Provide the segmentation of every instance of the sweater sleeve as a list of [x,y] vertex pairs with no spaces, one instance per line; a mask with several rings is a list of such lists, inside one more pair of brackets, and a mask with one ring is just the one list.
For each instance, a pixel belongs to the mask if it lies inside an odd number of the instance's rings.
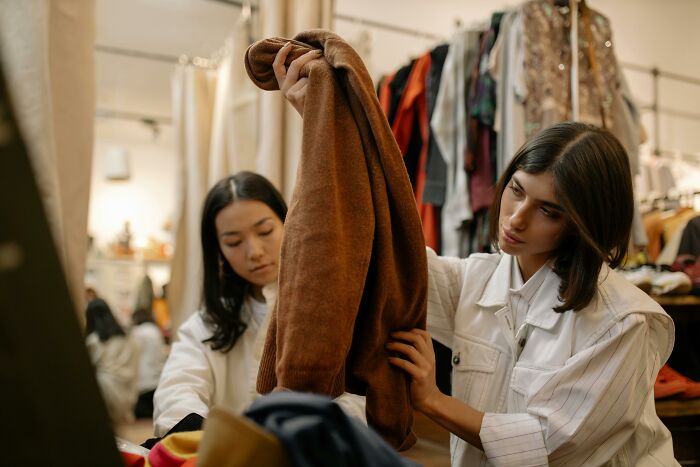
[[427,247],[428,281],[427,327],[433,338],[447,347],[452,347],[452,337],[454,330],[454,320],[464,276],[464,259],[438,256],[433,250]]
[[549,371],[540,371],[516,366],[513,377],[515,383],[524,388],[526,413],[505,414],[485,413],[480,435],[484,451],[491,465],[497,466],[544,465],[560,466],[573,465],[599,465],[607,463],[629,438],[639,423],[652,390],[655,377],[661,364],[658,344],[668,332],[660,318],[634,312],[616,324],[588,347],[570,358],[562,368]]
[[174,343],[169,356],[163,369],[157,389],[154,396],[154,426],[155,436],[163,437],[173,426],[190,413],[197,413],[203,417],[207,416],[213,393],[214,382],[213,373],[208,355],[209,349],[201,341],[206,338],[206,329],[199,314],[194,314],[178,329],[178,341]]

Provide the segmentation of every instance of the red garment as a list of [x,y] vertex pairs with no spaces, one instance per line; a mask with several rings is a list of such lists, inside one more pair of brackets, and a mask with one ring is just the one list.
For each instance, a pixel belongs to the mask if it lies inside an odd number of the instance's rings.
[[145,463],[145,458],[140,455],[127,452],[120,451],[124,467],[144,467]]
[[473,170],[469,176],[469,189],[471,210],[475,213],[481,209],[489,209],[494,197],[493,182],[493,169],[491,159],[491,129],[485,125],[479,124],[479,129],[478,138],[476,144],[476,149],[473,154],[475,157]]
[[422,142],[414,191],[418,210],[420,215],[426,244],[436,251],[439,251],[439,241],[438,218],[435,206],[429,203],[423,203],[423,194],[425,189],[429,134],[429,124],[427,110],[427,96],[426,79],[431,67],[431,53],[427,53],[416,60],[411,71],[406,88],[401,98],[392,127],[393,132],[402,154],[406,154],[411,138],[414,120],[417,116],[420,126]]

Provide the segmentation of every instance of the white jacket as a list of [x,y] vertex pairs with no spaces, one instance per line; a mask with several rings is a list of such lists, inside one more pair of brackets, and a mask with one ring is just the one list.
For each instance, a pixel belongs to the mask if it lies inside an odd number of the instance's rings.
[[253,349],[260,326],[255,320],[251,319],[252,310],[248,299],[242,307],[241,312],[248,326],[229,352],[213,351],[210,344],[201,342],[212,336],[212,332],[205,323],[201,312],[193,313],[178,329],[178,340],[174,343],[161,375],[154,397],[154,430],[156,436],[162,437],[178,422],[190,413],[196,413],[206,418],[210,407],[214,405],[223,406],[240,414],[255,398],[255,379],[257,372],[256,360],[253,355]]
[[139,355],[138,350],[129,336],[114,336],[104,342],[100,341],[97,334],[93,332],[86,337],[86,346],[96,371],[96,378],[112,421],[118,423],[133,420],[133,412],[138,396],[138,369]]
[[[162,437],[178,422],[190,413],[196,413],[206,418],[210,407],[218,404],[241,414],[259,395],[256,391],[257,375],[271,314],[267,312],[261,321],[253,318],[251,299],[247,299],[241,310],[242,316],[249,325],[229,352],[213,351],[209,344],[201,343],[212,334],[202,319],[201,313],[195,313],[181,325],[178,331],[178,341],[174,343],[169,357],[164,367],[154,397],[154,431],[156,436]],[[336,401],[347,413],[366,423],[365,397],[344,392]],[[276,283],[262,290],[268,304],[276,301]]]
[[[656,374],[671,352],[674,336],[674,323],[657,303],[606,265],[602,267],[597,294],[586,308],[577,312],[555,313],[552,308],[559,305],[558,290],[560,279],[547,265],[537,275],[542,284],[527,291],[511,291],[511,269],[515,258],[504,254],[475,254],[466,259],[439,257],[428,248],[429,279],[428,306],[428,328],[435,339],[453,349],[452,395],[485,413],[480,434],[484,453],[452,435],[451,442],[452,466],[528,466],[551,465],[670,466],[679,464],[674,460],[670,433],[655,414],[653,387]],[[521,329],[514,329],[512,308],[520,308],[524,302],[527,311]]]

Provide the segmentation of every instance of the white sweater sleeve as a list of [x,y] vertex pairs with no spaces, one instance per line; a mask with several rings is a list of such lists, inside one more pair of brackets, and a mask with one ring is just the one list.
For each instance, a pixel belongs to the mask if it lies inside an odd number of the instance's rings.
[[426,247],[428,268],[427,327],[433,338],[442,344],[451,348],[454,329],[454,319],[463,282],[464,270],[464,259],[438,256],[432,249]]
[[163,369],[157,389],[154,396],[154,431],[156,436],[162,437],[177,423],[190,413],[196,413],[206,418],[212,397],[214,385],[213,373],[209,357],[211,351],[207,345],[200,342],[207,337],[207,331],[198,313],[194,313],[178,330],[178,341],[173,344],[170,354]]

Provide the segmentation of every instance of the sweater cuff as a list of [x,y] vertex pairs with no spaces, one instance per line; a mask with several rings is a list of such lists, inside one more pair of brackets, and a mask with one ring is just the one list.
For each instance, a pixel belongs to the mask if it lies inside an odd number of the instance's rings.
[[479,434],[485,454],[492,466],[516,466],[520,467],[529,466],[548,466],[548,456],[544,440],[543,430],[537,417],[526,413],[506,414],[486,413],[483,419],[482,426]]

